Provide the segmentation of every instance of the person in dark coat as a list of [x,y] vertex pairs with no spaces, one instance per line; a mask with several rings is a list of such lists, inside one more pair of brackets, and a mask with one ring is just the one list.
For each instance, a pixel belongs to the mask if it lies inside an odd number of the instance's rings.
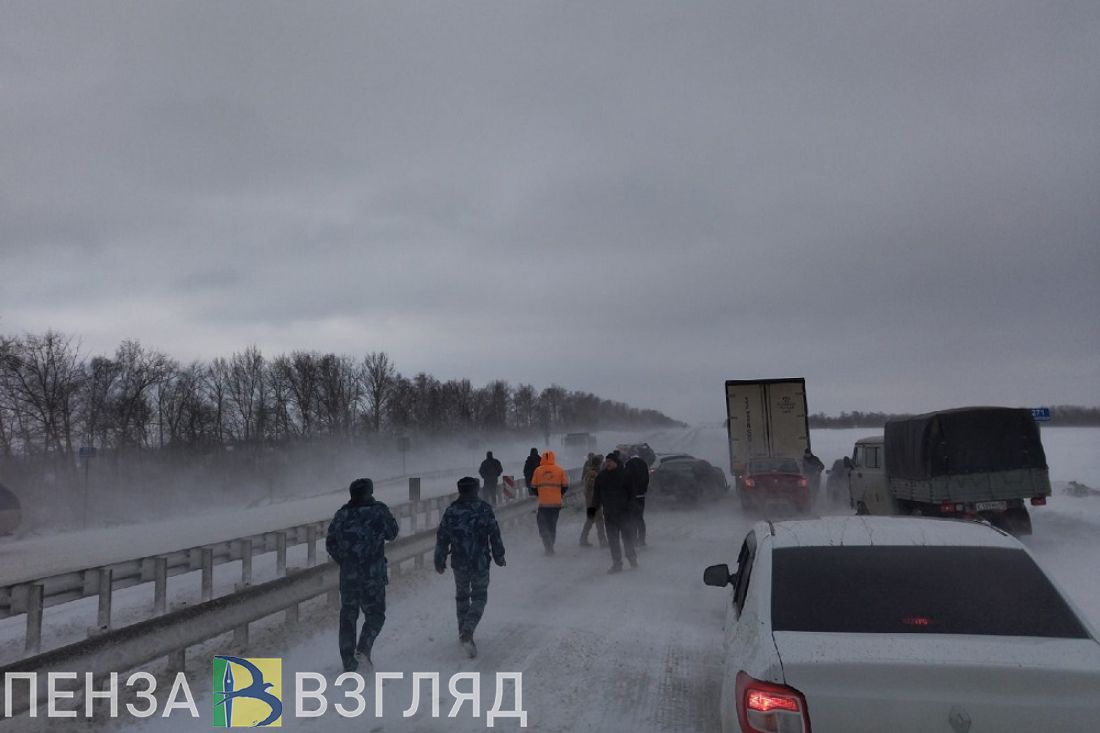
[[[373,645],[385,622],[385,598],[388,579],[384,544],[397,538],[399,525],[387,506],[373,498],[373,482],[368,478],[359,478],[349,485],[350,500],[337,511],[327,530],[326,551],[340,567],[339,585],[341,600],[339,619],[339,649],[345,672],[356,671],[362,661],[370,665]],[[356,635],[359,611],[364,614],[364,623],[357,644]]]
[[478,498],[478,481],[470,476],[458,480],[459,498],[446,509],[438,526],[434,562],[436,572],[443,574],[446,568],[446,557],[450,554],[456,589],[456,608],[460,642],[471,658],[476,657],[477,649],[472,637],[485,609],[490,575],[490,557],[500,568],[506,565],[500,530],[491,506]]
[[821,473],[824,471],[824,464],[807,446],[802,457],[803,471],[807,478],[812,498],[815,495],[819,485]]
[[603,508],[607,537],[613,564],[607,573],[617,573],[622,571],[622,556],[624,552],[632,568],[638,566],[634,543],[633,523],[631,515],[632,493],[631,485],[624,469],[619,466],[622,460],[617,451],[606,455],[604,467],[595,479],[594,502],[597,508]]
[[499,491],[498,482],[499,478],[503,472],[503,467],[500,461],[494,458],[492,451],[487,451],[485,460],[480,464],[479,473],[482,479],[482,499],[494,506],[499,503]]
[[530,453],[525,462],[523,472],[526,486],[528,489],[532,488],[532,478],[535,470],[537,469],[541,462],[540,454],[536,448],[531,448]]
[[645,502],[650,478],[649,466],[642,457],[635,455],[627,460],[623,468],[630,484],[631,501],[631,516],[634,539],[636,547],[644,547],[646,543],[646,527],[644,518]]
[[595,486],[595,479],[601,470],[602,457],[595,454],[590,454],[583,468],[582,476],[586,505],[586,521],[583,527],[580,539],[580,547],[592,547],[588,539],[592,527],[596,526],[599,545],[602,548],[607,546],[607,541],[602,510],[597,509],[594,502]]

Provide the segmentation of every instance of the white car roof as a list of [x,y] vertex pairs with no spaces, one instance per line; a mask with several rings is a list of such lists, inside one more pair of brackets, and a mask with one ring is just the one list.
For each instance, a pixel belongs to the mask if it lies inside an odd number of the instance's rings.
[[758,538],[773,534],[772,546],[776,548],[818,546],[905,546],[910,545],[1002,547],[1012,549],[1022,549],[1023,545],[1006,533],[987,525],[976,522],[948,519],[907,517],[855,516],[830,516],[816,519],[759,523],[756,528]]

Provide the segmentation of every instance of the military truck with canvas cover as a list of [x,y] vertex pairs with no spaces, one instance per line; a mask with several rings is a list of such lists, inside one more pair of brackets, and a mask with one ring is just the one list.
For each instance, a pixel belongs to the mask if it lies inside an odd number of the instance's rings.
[[882,438],[868,438],[858,441],[849,464],[849,483],[852,505],[862,514],[918,514],[934,516],[982,517],[1014,534],[1031,534],[1031,523],[1026,505],[1042,506],[1051,492],[1048,470],[1038,427],[1029,409],[996,407],[971,407],[930,413],[909,418],[887,421]]
[[727,424],[731,471],[739,490],[749,460],[755,458],[782,457],[801,462],[804,451],[810,447],[810,441],[804,378],[753,380],[726,380]]

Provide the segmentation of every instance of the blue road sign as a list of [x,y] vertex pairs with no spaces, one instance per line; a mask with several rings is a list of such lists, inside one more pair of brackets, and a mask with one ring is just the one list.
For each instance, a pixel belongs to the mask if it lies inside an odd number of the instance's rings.
[[1035,421],[1045,422],[1051,420],[1051,412],[1049,407],[1042,407],[1038,408],[1032,408],[1031,410]]

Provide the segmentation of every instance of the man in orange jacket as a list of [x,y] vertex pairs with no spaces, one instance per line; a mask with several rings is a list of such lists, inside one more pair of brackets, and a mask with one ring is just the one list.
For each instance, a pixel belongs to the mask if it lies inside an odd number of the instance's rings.
[[538,497],[537,523],[544,546],[546,555],[553,555],[556,536],[556,528],[560,512],[563,505],[563,497],[568,489],[568,475],[557,463],[554,451],[547,451],[542,454],[540,464],[533,473],[530,490],[531,494]]

